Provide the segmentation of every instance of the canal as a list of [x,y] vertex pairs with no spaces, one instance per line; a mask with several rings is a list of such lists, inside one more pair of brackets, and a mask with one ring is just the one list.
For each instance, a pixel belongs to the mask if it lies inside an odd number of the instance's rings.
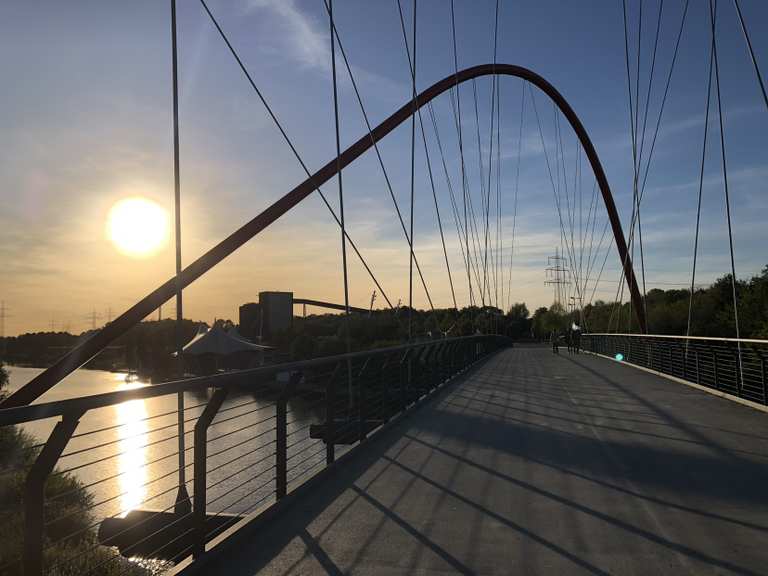
[[[116,405],[87,412],[81,419],[78,428],[58,464],[57,473],[66,471],[77,477],[87,488],[93,499],[93,521],[112,516],[122,516],[137,508],[160,510],[172,508],[175,499],[178,474],[177,396],[170,395],[144,400],[132,400]],[[231,392],[209,432],[209,440],[208,491],[209,511],[243,514],[269,502],[274,493],[274,462],[275,392],[262,387]],[[46,402],[152,385],[144,382],[128,381],[126,374],[94,370],[78,370],[41,397],[37,402]],[[288,429],[289,443],[296,442],[292,450],[301,451],[304,442],[309,448],[308,424],[321,421],[321,400],[317,396],[294,400],[289,403]],[[191,494],[192,482],[192,428],[210,396],[209,390],[185,394],[185,442],[186,480]],[[16,390],[40,373],[40,369],[10,366],[10,390]],[[56,418],[23,424],[23,428],[42,443],[54,427]],[[325,454],[319,452],[315,458],[301,463],[303,467],[316,467]],[[316,453],[315,447],[305,453]]]

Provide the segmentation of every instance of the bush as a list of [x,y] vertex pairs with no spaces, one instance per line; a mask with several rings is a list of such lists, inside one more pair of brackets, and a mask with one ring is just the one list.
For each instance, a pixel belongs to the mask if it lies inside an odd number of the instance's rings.
[[[44,514],[49,523],[45,525],[43,562],[47,573],[59,576],[77,576],[105,562],[95,573],[108,575],[113,574],[146,575],[149,571],[121,557],[106,562],[117,554],[113,550],[99,545],[93,527],[94,519],[89,511],[94,499],[73,475],[53,473],[46,482]],[[24,539],[24,490],[27,473],[39,452],[34,438],[15,426],[0,427],[0,560],[0,574],[8,576],[22,574],[21,558]],[[4,396],[8,380],[8,372],[0,363],[0,397]],[[15,558],[20,561],[10,565],[6,565]]]

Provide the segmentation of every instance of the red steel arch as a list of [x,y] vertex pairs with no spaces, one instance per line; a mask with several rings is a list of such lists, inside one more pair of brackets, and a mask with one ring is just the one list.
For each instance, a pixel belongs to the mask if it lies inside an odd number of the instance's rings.
[[[609,218],[638,323],[642,332],[647,332],[644,308],[618,214],[606,176],[594,147],[583,125],[569,104],[556,88],[540,75],[524,67],[506,64],[485,64],[464,69],[437,82],[417,95],[417,107],[421,107],[451,88],[474,78],[492,75],[517,77],[532,83],[549,96],[568,120],[580,141],[598,183]],[[383,138],[412,115],[414,103],[410,100],[371,131],[362,137],[293,189],[185,268],[181,273],[181,285],[185,288],[291,209]],[[29,404],[68,375],[99,353],[110,343],[174,296],[177,287],[175,275],[88,339],[73,349],[49,368],[6,399],[0,407],[5,408]]]

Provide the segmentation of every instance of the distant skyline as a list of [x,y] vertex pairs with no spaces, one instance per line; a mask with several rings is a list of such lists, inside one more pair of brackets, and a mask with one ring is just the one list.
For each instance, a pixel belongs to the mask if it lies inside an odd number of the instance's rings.
[[[150,0],[121,3],[75,0],[65,3],[37,0],[0,6],[0,134],[0,298],[6,307],[5,335],[68,328],[75,333],[91,328],[93,313],[116,316],[174,274],[173,243],[166,243],[149,257],[135,258],[117,250],[107,231],[109,211],[120,200],[139,195],[173,211],[169,3]],[[197,1],[179,1],[180,107],[183,260],[186,265],[304,179],[304,175]],[[570,101],[596,145],[628,234],[633,176],[621,2],[500,1],[498,62],[524,65],[545,77]],[[311,171],[335,156],[328,19],[322,0],[211,0],[207,1]],[[690,281],[710,38],[707,2],[692,1],[643,199],[643,237],[648,288],[685,287]],[[289,290],[304,298],[343,302],[338,228],[316,193],[184,292],[185,317],[212,322],[214,318],[237,318],[237,307],[265,290]],[[731,1],[721,1],[718,8],[718,41],[737,275],[748,278],[768,263],[764,248],[768,239],[768,118]],[[396,0],[334,0],[336,23],[373,126],[410,99],[411,89]],[[544,285],[547,258],[559,244],[558,220],[535,117],[528,101],[523,125],[518,207],[511,301],[525,301],[531,309],[552,303],[552,290]],[[369,152],[344,171],[345,209],[349,231],[394,303],[408,301],[408,250],[374,152]],[[711,109],[696,284],[706,284],[730,271],[716,108]],[[452,306],[429,180],[417,131],[415,248],[436,307]],[[448,0],[418,0],[417,86],[421,89],[454,72]],[[522,83],[509,78],[501,80],[503,230],[508,264]],[[495,1],[455,1],[460,68],[492,61]],[[424,120],[458,304],[468,305],[466,279],[434,135],[425,110]],[[410,184],[410,125],[408,121],[381,143],[381,152],[407,225]],[[649,131],[655,122],[684,2],[666,1],[664,8],[649,116]],[[343,64],[339,61],[342,148],[367,132]],[[764,76],[768,76],[768,3],[742,0],[741,4]],[[461,91],[469,182],[478,203],[479,173],[471,83]],[[449,97],[434,102],[454,188],[460,188],[458,155]],[[659,0],[643,1],[640,101],[644,104]],[[351,305],[367,307],[374,286],[353,254],[349,256]],[[482,151],[487,164],[491,80],[477,81]],[[552,106],[541,92],[535,94],[551,162],[555,143]],[[620,266],[613,250],[596,297],[613,301]],[[575,138],[569,128],[563,132],[566,168],[573,179]],[[630,42],[636,42],[639,0],[629,0]],[[593,180],[582,158],[584,202],[591,196]],[[420,284],[414,280],[414,306],[429,307]],[[335,179],[322,188],[335,208],[338,194]],[[409,28],[412,0],[401,0]],[[598,227],[606,217],[601,202]]]

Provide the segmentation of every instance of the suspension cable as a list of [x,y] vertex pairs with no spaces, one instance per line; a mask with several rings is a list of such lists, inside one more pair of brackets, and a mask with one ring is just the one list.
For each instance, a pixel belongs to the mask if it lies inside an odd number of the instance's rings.
[[448,258],[440,212],[437,197],[433,174],[429,152],[421,113],[419,109],[418,117],[419,117],[420,130],[422,135],[430,185],[434,202],[436,217],[437,219],[444,256],[451,292],[453,304],[456,311],[458,314],[458,309],[452,277]]
[[[562,238],[567,238],[563,221],[560,199],[557,193],[557,187],[552,172],[548,154],[542,130],[541,123],[532,89],[529,84],[528,86],[531,100],[533,105],[534,111],[537,121],[541,142],[545,157],[548,172],[552,186],[560,227],[560,233]],[[573,258],[572,257],[569,251],[568,254],[569,258]],[[568,248],[567,242],[563,245]]]
[[654,42],[654,46],[652,54],[648,86],[645,103],[643,119],[643,125],[641,134],[639,151],[638,156],[638,166],[642,165],[642,160],[646,134],[647,123],[649,112],[649,108],[656,64],[658,46],[660,34],[660,30],[664,0],[660,0],[659,5],[659,9],[657,15],[657,22]]
[[[387,171],[377,142],[373,138],[373,129],[362,99],[361,94],[353,73],[337,27],[334,21],[333,29],[337,44],[344,63],[363,117],[388,189],[389,194],[394,206],[397,217],[406,240],[410,244],[409,235]],[[427,287],[417,256],[414,251],[413,259],[428,301],[432,304],[431,296]],[[323,0],[327,11],[329,11],[328,0]]]
[[510,250],[510,256],[509,260],[510,264],[508,289],[509,301],[510,307],[512,302],[511,296],[512,286],[512,272],[516,232],[516,227],[517,209],[519,185],[520,168],[522,152],[522,140],[525,105],[525,98],[526,92],[525,87],[525,83],[521,83],[521,104],[520,115],[519,134],[517,152],[517,158],[513,205],[513,217],[512,238]]
[[766,108],[768,108],[768,95],[764,81],[759,68],[757,62],[750,38],[744,20],[738,0],[733,0],[738,14],[740,24],[750,55],[762,93]]
[[[685,4],[683,10],[672,59],[666,80],[664,92],[662,98],[652,141],[645,167],[642,185],[639,190],[638,203],[642,203],[652,160],[663,114],[665,107],[678,54],[683,31],[687,16],[690,0],[685,0]],[[630,223],[629,242],[630,244],[634,235],[634,217]],[[629,251],[625,257],[629,259]],[[617,299],[618,297],[619,288],[617,288]],[[626,265],[626,258],[623,264]]]
[[[472,251],[475,257],[472,261],[478,288],[482,283],[480,279],[479,263],[481,259],[481,244],[478,233],[478,229],[472,196],[466,175],[464,175],[464,185],[467,186],[467,194],[466,199],[468,203],[469,227],[468,233],[471,234],[472,242]],[[457,112],[457,101],[452,98],[451,100],[454,123],[458,133],[461,122],[460,116]]]
[[[629,38],[627,18],[627,0],[622,0],[623,16],[623,24],[625,56],[625,66],[627,81],[627,89],[629,108],[630,131],[632,147],[633,177],[631,229],[629,237],[629,248],[628,253],[634,255],[634,231],[637,219],[639,206],[638,199],[638,190],[637,186],[638,178],[637,149],[637,141],[635,125],[635,118],[636,116],[632,93],[632,83],[629,48]],[[638,33],[638,76],[636,84],[639,84],[639,50],[640,42]],[[640,17],[639,29],[641,26],[641,19]],[[631,313],[629,319],[631,327]]]
[[[499,12],[499,0],[496,0],[495,7],[495,16],[492,65],[493,74],[491,80],[491,103],[490,118],[489,141],[488,171],[486,218],[486,259],[487,261],[488,238],[488,218],[490,210],[490,202],[492,174],[493,147],[494,125],[495,118],[494,115],[496,103],[496,94],[497,78],[495,74],[495,67],[497,59],[497,48]],[[494,284],[496,287],[496,305],[498,308],[498,294],[497,275],[494,267]],[[497,199],[497,211],[498,209],[498,197]],[[497,258],[496,253],[493,257]]]
[[469,266],[474,274],[479,286],[480,280],[479,271],[476,264],[471,258],[471,254],[465,254],[463,239],[464,237],[464,230],[459,212],[458,204],[456,201],[452,183],[448,171],[441,139],[432,103],[427,104],[433,128],[441,157],[441,160],[449,192],[449,197],[454,217],[460,249],[465,265]]
[[[337,168],[339,211],[341,231],[342,264],[343,272],[344,302],[345,309],[343,326],[345,334],[346,353],[351,353],[350,326],[349,289],[346,244],[346,235],[344,205],[342,170],[341,164],[340,121],[338,98],[335,39],[334,28],[333,0],[328,0],[328,7],[331,48],[331,60],[333,95],[335,137],[337,156]],[[352,389],[352,372],[351,363],[347,361],[348,388]]]
[[[182,247],[181,234],[181,197],[179,143],[179,128],[178,67],[176,0],[171,0],[172,75],[173,107],[174,181],[174,218],[175,240],[176,321],[174,327],[175,344],[177,356],[176,363],[177,377],[182,378],[184,374],[183,353],[183,335],[182,330],[183,324],[182,289],[181,276],[182,264],[181,251]],[[178,392],[177,397],[178,457],[178,490],[176,500],[178,504],[176,511],[180,513],[185,511],[184,499],[188,496],[186,489],[185,461],[184,414],[184,392]]]
[[[460,156],[461,160],[461,167],[463,198],[464,225],[466,252],[468,257],[467,266],[467,274],[469,289],[469,304],[471,308],[474,303],[473,293],[469,261],[469,232],[467,214],[467,201],[466,172],[463,148],[463,143],[461,119],[460,85],[456,84],[456,95],[458,118],[457,124]],[[455,14],[455,1],[451,0],[451,21],[454,67],[455,78],[458,78],[458,64],[456,35]],[[474,332],[475,317],[472,313],[472,323]]]
[[412,287],[413,265],[413,235],[414,213],[415,171],[415,126],[417,106],[416,79],[416,59],[417,55],[416,48],[416,15],[417,1],[413,0],[413,26],[412,30],[413,58],[412,60],[409,50],[402,9],[401,0],[397,0],[398,8],[403,35],[404,44],[408,58],[409,70],[412,82],[412,103],[411,126],[411,138],[410,213],[410,244],[409,267],[409,308],[408,325],[409,341],[412,337],[413,288]]
[[484,169],[481,146],[478,103],[477,94],[476,80],[472,79],[474,108],[476,124],[476,135],[478,154],[478,160],[480,183],[481,209],[485,214],[484,230],[483,273],[483,282],[481,290],[481,304],[485,308],[485,296],[488,283],[488,249],[489,199],[486,195],[484,176]]
[[648,177],[650,167],[654,151],[667,98],[678,54],[683,31],[687,17],[690,0],[686,0],[685,3],[678,32],[672,59],[666,81],[659,112],[651,145],[643,177],[643,182],[640,191],[639,201],[642,201]]
[[713,41],[710,48],[706,104],[705,115],[703,141],[698,192],[696,222],[693,255],[693,260],[691,280],[688,313],[686,336],[690,336],[696,272],[697,258],[699,239],[703,187],[704,171],[705,167],[710,109],[712,86],[713,60],[714,43]]
[[[307,176],[311,178],[312,175],[287,133],[248,70],[219,23],[208,6],[205,0],[200,0],[201,4],[217,31],[265,109]],[[350,236],[345,231],[345,236],[371,278],[390,307],[393,308],[392,304],[382,287]],[[314,186],[339,227],[342,223],[319,186]]]
[[[716,31],[716,5],[710,0],[710,11],[712,31],[712,47],[714,59],[716,89],[718,105],[718,115],[720,131],[720,142],[726,210],[728,228],[732,292],[736,333],[736,338],[740,339],[740,326],[739,322],[735,267],[729,187],[725,146],[724,123],[722,109]],[[740,373],[739,394],[743,381],[743,374],[741,362],[741,351],[739,346],[739,369]]]
[[497,275],[497,281],[501,288],[501,306],[503,307],[505,302],[504,285],[504,248],[502,200],[501,187],[501,113],[501,82],[500,78],[496,85],[496,89],[497,93],[496,97],[497,123],[496,136],[497,140],[496,153],[497,157],[496,164],[497,225],[498,253],[497,264],[498,268]]

